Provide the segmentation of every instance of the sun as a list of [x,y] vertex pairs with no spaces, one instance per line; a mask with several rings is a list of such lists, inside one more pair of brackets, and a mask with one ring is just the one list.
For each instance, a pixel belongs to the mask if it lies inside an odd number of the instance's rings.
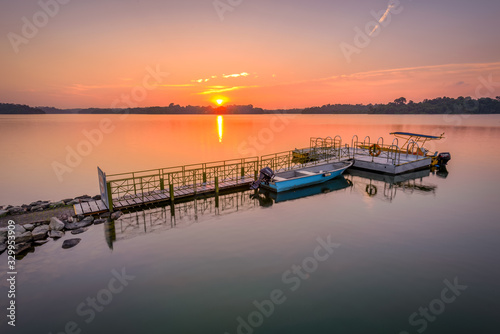
[[224,100],[222,99],[217,99],[216,102],[219,106],[223,104],[224,102]]

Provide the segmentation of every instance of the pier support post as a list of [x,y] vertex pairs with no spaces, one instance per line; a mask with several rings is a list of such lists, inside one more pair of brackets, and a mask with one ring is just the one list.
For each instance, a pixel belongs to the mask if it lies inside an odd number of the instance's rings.
[[215,176],[215,193],[217,197],[219,194],[219,180],[218,176]]
[[110,182],[107,182],[106,186],[107,188],[107,192],[108,208],[111,213],[113,212],[113,201],[112,197],[111,186]]
[[169,184],[169,188],[170,198],[171,203],[175,202],[174,201],[174,189],[173,184]]

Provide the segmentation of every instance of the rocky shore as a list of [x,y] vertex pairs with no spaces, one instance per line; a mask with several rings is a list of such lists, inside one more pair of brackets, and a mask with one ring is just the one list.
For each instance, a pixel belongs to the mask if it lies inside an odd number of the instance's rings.
[[[118,219],[122,214],[121,212],[105,213],[96,218],[92,216],[75,215],[72,206],[78,203],[101,199],[99,195],[91,197],[92,196],[84,195],[74,198],[61,200],[56,202],[46,201],[41,201],[34,202],[28,205],[15,206],[9,205],[5,207],[0,206],[0,255],[8,248],[8,238],[9,232],[8,221],[12,220],[16,222],[14,230],[15,234],[15,242],[16,246],[15,251],[16,256],[22,256],[37,246],[43,245],[48,242],[50,238],[55,239],[63,237],[67,232],[76,235],[83,233],[92,225],[102,224],[108,221]],[[63,249],[73,248],[82,240],[78,238],[66,239],[62,245]]]

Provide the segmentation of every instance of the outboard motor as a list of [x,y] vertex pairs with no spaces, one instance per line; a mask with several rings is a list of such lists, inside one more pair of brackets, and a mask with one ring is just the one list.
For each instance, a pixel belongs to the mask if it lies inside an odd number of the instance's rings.
[[437,158],[438,164],[440,166],[446,166],[449,160],[451,160],[451,156],[450,153],[446,152],[442,153],[440,153]]
[[258,179],[253,182],[250,187],[255,190],[255,189],[259,188],[260,185],[263,181],[265,184],[269,184],[272,180],[275,175],[273,171],[270,167],[265,167],[260,170],[260,174]]

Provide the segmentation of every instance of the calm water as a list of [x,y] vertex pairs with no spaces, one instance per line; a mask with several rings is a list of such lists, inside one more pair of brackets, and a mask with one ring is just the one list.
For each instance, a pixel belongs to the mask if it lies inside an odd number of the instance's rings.
[[[17,333],[60,333],[73,322],[85,333],[402,333],[499,333],[500,270],[498,263],[500,229],[498,225],[500,120],[498,116],[455,117],[431,116],[284,116],[224,116],[220,132],[216,116],[130,116],[125,120],[108,116],[44,116],[40,117],[0,117],[0,133],[2,154],[1,203],[17,204],[39,199],[58,199],[98,191],[96,165],[110,173],[271,153],[308,145],[309,136],[339,135],[348,143],[353,135],[390,138],[390,131],[409,131],[436,134],[446,132],[446,138],[431,149],[452,152],[447,175],[419,172],[400,180],[353,172],[298,199],[260,197],[251,198],[252,191],[229,194],[220,198],[219,208],[210,197],[176,206],[174,219],[168,207],[126,215],[113,225],[94,226],[82,235],[80,245],[68,250],[61,249],[61,243],[71,235],[41,246],[18,262]],[[82,131],[98,129],[103,117],[109,117],[114,129],[93,139],[97,144],[59,180],[53,168],[54,161],[64,164],[68,148],[76,150],[86,138]],[[6,253],[0,259],[2,274],[0,309],[6,309]],[[123,284],[113,278],[122,270],[134,278]],[[334,243],[329,254],[321,245],[329,240]],[[8,324],[2,314],[2,333]],[[95,310],[89,304],[96,297]]]

